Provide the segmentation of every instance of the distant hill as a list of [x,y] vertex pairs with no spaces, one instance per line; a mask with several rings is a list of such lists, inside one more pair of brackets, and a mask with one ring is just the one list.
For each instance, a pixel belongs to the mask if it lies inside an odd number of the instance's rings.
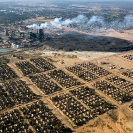
[[82,34],[75,32],[70,32],[66,34],[58,37],[59,38],[53,38],[50,40],[48,40],[44,41],[44,44],[52,47],[53,48],[60,50],[71,51],[77,50],[82,51],[97,51],[114,52],[120,52],[124,51],[133,50],[133,43],[129,41],[121,39],[111,37],[95,36],[90,35]]

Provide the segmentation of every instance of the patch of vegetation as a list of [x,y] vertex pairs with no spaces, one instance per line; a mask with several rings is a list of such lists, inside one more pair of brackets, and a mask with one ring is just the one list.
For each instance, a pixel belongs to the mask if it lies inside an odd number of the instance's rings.
[[50,62],[56,62],[54,60],[48,57],[44,57]]
[[87,133],[91,133],[91,131],[89,130],[87,130]]
[[130,128],[126,128],[127,131],[131,131],[131,129]]
[[75,55],[69,55],[66,57],[71,58],[77,58],[77,56]]
[[101,125],[103,129],[104,125],[105,127],[105,123],[100,117],[98,120],[94,122],[93,127],[98,127],[96,126]]
[[108,125],[106,126],[110,129],[112,129],[112,127]]
[[116,114],[113,112],[110,114],[108,114],[109,116],[113,121],[113,122],[117,122],[118,118]]

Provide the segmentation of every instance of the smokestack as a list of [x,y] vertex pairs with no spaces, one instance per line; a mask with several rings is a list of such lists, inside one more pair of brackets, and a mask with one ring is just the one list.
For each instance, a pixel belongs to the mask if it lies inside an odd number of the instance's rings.
[[7,29],[6,30],[6,36],[9,36],[9,33]]
[[44,33],[43,29],[39,29],[39,40],[45,39],[44,38]]

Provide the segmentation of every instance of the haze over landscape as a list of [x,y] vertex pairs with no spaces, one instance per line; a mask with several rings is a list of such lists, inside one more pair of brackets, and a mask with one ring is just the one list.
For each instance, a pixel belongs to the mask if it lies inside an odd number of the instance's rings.
[[133,0],[59,0],[0,0],[0,133],[133,133]]

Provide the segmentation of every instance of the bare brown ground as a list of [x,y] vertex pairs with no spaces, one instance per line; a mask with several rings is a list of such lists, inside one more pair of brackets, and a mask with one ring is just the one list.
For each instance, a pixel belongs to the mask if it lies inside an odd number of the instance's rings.
[[[94,133],[92,132],[97,133],[132,133],[133,131],[133,112],[132,112],[128,109],[127,105],[123,105],[123,106],[119,108],[116,110],[110,111],[107,113],[103,115],[98,117],[94,120],[90,121],[89,123],[84,126],[80,127],[81,128],[76,129],[76,133]],[[116,116],[116,120],[114,119]]]
[[133,42],[133,30],[126,30],[122,32],[119,32],[114,30],[110,30],[105,36],[116,37],[114,38],[119,38],[131,41]]

